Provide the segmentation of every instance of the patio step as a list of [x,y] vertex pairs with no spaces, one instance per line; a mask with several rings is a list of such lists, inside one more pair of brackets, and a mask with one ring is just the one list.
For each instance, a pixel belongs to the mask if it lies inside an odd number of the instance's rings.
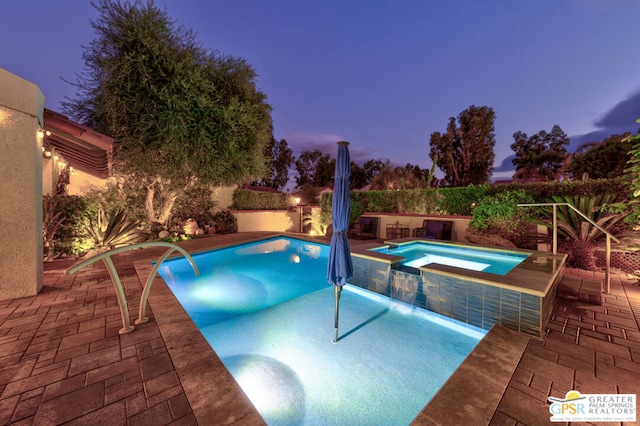
[[559,284],[557,292],[557,297],[563,299],[574,300],[595,305],[602,305],[602,296],[601,289],[602,284],[601,280],[591,279],[572,276],[564,276]]

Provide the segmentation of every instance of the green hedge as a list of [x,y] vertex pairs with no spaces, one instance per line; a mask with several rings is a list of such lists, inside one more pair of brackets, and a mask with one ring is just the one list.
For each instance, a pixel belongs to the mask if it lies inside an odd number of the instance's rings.
[[[523,191],[537,203],[552,202],[552,195],[566,196],[575,195],[597,195],[607,193],[618,194],[618,201],[623,201],[628,198],[629,190],[621,178],[580,181],[548,182],[521,184],[516,183],[495,185],[487,184],[483,185],[451,188],[435,188],[389,191],[351,191],[351,223],[355,223],[364,212],[412,214],[439,215],[471,215],[474,207],[486,197],[494,197],[500,194],[518,192]],[[331,194],[322,194],[321,207],[324,212],[331,212]]]
[[231,209],[240,210],[286,210],[295,204],[292,199],[291,195],[282,193],[277,193],[263,192],[244,189],[239,188],[234,191]]
[[514,183],[497,185],[493,186],[493,192],[489,195],[494,195],[500,192],[510,192],[516,190],[522,189],[534,198],[536,202],[552,202],[552,196],[592,196],[604,194],[617,194],[618,198],[615,201],[626,201],[629,196],[629,189],[622,177],[612,179],[597,179],[582,181],[546,182],[520,184]]

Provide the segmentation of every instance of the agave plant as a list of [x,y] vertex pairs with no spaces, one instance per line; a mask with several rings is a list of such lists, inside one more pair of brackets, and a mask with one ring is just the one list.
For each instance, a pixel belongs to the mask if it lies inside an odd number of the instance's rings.
[[96,217],[89,217],[85,230],[89,238],[94,243],[94,249],[101,251],[118,247],[137,242],[138,238],[137,223],[128,220],[126,212],[120,208],[115,208],[107,215],[101,206]]
[[[555,203],[567,203],[572,205],[583,214],[605,231],[609,232],[627,216],[627,213],[613,213],[608,211],[605,207],[613,203],[616,197],[613,193],[594,196],[564,196],[566,197],[553,196]],[[558,231],[570,239],[583,241],[594,242],[600,237],[604,235],[602,231],[596,227],[575,211],[566,205],[557,206]]]
[[[557,205],[557,222],[558,232],[568,239],[569,264],[574,267],[591,270],[595,268],[594,243],[604,235],[603,230],[609,233],[627,216],[628,212],[610,212],[605,207],[614,202],[616,197],[613,193],[594,196],[567,196],[563,197],[553,196],[553,200],[557,203],[567,203],[572,205],[589,219],[592,223],[566,205]],[[552,227],[551,223],[545,225]],[[598,227],[594,226],[594,222]]]

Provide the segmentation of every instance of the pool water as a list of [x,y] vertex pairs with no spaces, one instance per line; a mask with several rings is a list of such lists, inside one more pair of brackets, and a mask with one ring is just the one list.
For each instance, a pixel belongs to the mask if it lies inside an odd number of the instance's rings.
[[184,259],[169,260],[164,262],[159,273],[196,324],[200,328],[241,315],[267,308],[307,293],[327,287],[326,270],[329,246],[292,239],[279,238],[196,254],[192,256],[200,271],[200,275],[196,277],[189,263]]
[[510,271],[528,257],[529,253],[516,252],[504,250],[485,249],[467,246],[424,242],[413,242],[405,244],[371,249],[377,252],[404,257],[403,265],[414,268],[418,268],[433,263],[457,267],[468,270],[479,271],[500,275],[504,275]]
[[350,285],[345,286],[340,302],[340,328],[338,344],[333,344],[334,304],[333,288],[325,281],[329,246],[285,238],[279,238],[193,256],[204,276],[195,278],[184,258],[166,261],[159,272],[223,362],[268,424],[299,425],[401,425],[410,423],[486,333],[482,330]]

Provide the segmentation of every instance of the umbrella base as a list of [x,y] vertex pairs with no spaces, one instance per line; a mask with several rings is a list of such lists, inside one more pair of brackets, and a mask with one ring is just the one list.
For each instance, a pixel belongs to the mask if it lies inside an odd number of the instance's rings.
[[335,334],[334,338],[332,342],[335,344],[338,340],[338,333],[339,311],[339,301],[342,289],[342,286],[335,285],[334,288],[335,310],[334,326],[335,330]]

